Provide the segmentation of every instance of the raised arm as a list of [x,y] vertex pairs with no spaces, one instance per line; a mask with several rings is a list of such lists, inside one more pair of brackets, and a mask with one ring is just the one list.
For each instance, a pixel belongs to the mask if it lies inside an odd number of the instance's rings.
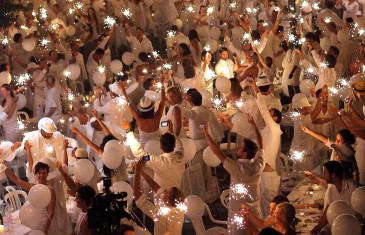
[[69,140],[65,139],[63,141],[63,151],[64,149],[63,158],[63,165],[64,163],[67,167],[68,165],[68,157],[67,153],[68,141]]
[[166,99],[166,94],[164,85],[165,79],[165,75],[164,77],[161,73],[160,79],[161,78],[160,82],[162,83],[161,92],[161,101],[160,101],[158,109],[155,115],[155,117],[160,119],[162,117],[164,110]]
[[27,191],[29,191],[34,185],[34,184],[24,181],[18,178],[12,170],[8,168],[6,168],[5,173],[6,173],[10,180],[23,189]]
[[210,135],[209,136],[208,129],[208,123],[205,122],[203,125],[204,125],[203,130],[206,139],[208,144],[212,151],[219,159],[222,163],[224,163],[227,157],[226,156],[221,150],[219,146],[218,146]]
[[138,122],[140,119],[139,115],[137,111],[133,106],[131,103],[129,98],[126,92],[125,87],[123,83],[118,83],[121,84],[121,89],[124,96],[127,102],[127,106],[128,106],[131,112],[134,119]]
[[312,131],[306,127],[302,125],[302,131],[308,134],[309,134],[320,141],[326,144],[328,142],[328,138],[318,133]]
[[110,131],[103,121],[101,120],[100,119],[97,114],[97,112],[94,108],[93,110],[91,110],[92,115],[95,117],[99,124],[102,128],[103,131],[105,135],[110,135],[114,136]]
[[33,165],[34,163],[32,155],[31,150],[32,145],[30,144],[28,140],[26,140],[24,144],[24,148],[26,151],[28,162],[28,170],[30,174],[33,170]]
[[76,193],[77,189],[78,188],[76,183],[74,181],[64,170],[61,162],[57,161],[56,164],[56,166],[65,180],[66,184],[72,193]]
[[75,127],[71,127],[70,130],[80,137],[84,142],[88,145],[97,153],[101,155],[102,153],[103,155],[103,150],[98,146],[91,141],[80,131]]
[[248,115],[248,122],[252,124],[255,130],[256,135],[257,137],[258,143],[258,147],[261,149],[263,149],[263,140],[261,135],[256,125],[252,116]]
[[282,16],[282,12],[279,11],[277,14],[277,17],[275,22],[273,26],[272,32],[275,36],[276,34],[281,21]]
[[141,160],[138,161],[136,165],[136,172],[140,173],[155,193],[161,188],[149,175],[144,172],[144,169],[145,163],[142,158]]

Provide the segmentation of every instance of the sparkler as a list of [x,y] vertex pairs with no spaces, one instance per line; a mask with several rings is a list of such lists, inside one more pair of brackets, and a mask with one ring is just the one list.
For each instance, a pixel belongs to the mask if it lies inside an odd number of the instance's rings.
[[331,21],[331,17],[325,17],[324,20],[325,23],[330,23]]
[[339,91],[336,87],[330,87],[328,88],[331,94],[333,95],[337,95]]
[[237,3],[235,2],[233,2],[229,4],[230,9],[235,9],[237,7]]
[[365,29],[361,28],[360,30],[359,28],[358,35],[361,36],[365,34]]
[[175,33],[175,31],[171,30],[169,31],[167,31],[167,36],[171,38],[172,37],[174,37]]
[[159,57],[159,55],[157,51],[152,51],[152,54],[155,59]]
[[155,84],[157,89],[160,90],[163,86],[164,85],[160,82],[158,82]]
[[42,5],[39,10],[39,18],[44,20],[48,18],[47,11]]
[[123,8],[122,13],[127,19],[130,19],[132,17],[132,13],[131,13],[129,8],[125,9],[124,10]]
[[253,200],[252,196],[250,195],[246,186],[247,185],[241,184],[235,184],[232,188],[233,196],[231,197],[236,198],[244,198],[248,197],[249,199]]
[[97,67],[98,72],[103,73],[105,73],[106,68],[104,67],[106,66],[101,65]]
[[46,47],[47,45],[50,41],[47,39],[43,38],[40,42],[40,44],[42,47]]
[[214,6],[209,6],[207,9],[207,14],[212,14],[214,10]]
[[190,5],[186,8],[188,12],[193,13],[195,12],[194,6],[192,5]]
[[218,97],[217,95],[213,100],[212,99],[214,108],[218,109],[222,107],[222,103],[223,99]]
[[164,63],[163,66],[163,68],[167,70],[171,70],[172,69],[172,65],[168,63]]
[[24,73],[24,74],[19,75],[16,80],[17,81],[16,84],[18,86],[22,86],[26,84],[31,78],[31,77],[28,73]]
[[6,36],[2,39],[2,43],[1,41],[2,45],[7,45],[9,42],[8,36],[7,38]]
[[216,76],[215,72],[208,68],[207,68],[204,75],[205,75],[205,80],[207,81],[211,80]]
[[106,28],[112,28],[116,23],[116,19],[114,17],[106,16],[104,20],[104,24]]
[[74,13],[75,13],[75,9],[73,8],[69,8],[68,12],[70,16],[71,15]]
[[314,3],[313,5],[313,9],[318,10],[320,9],[319,4],[320,3]]
[[304,151],[297,151],[295,150],[291,156],[290,159],[295,162],[299,162],[303,160],[304,155]]
[[244,216],[242,216],[238,213],[234,215],[233,219],[233,223],[236,224],[237,228],[240,228],[241,229],[245,227],[245,221],[243,217]]
[[48,153],[52,153],[54,150],[53,146],[49,145],[47,145],[45,149]]
[[83,4],[81,2],[77,2],[76,4],[75,2],[75,5],[78,10],[82,11],[83,7]]
[[235,104],[237,108],[241,108],[243,105],[244,104],[243,101],[239,100],[240,101],[236,101]]
[[22,121],[18,120],[17,123],[17,129],[20,130],[24,130],[26,126],[25,125]]
[[204,45],[204,50],[208,52],[212,51],[211,50],[211,49],[210,45],[206,45],[205,47]]
[[65,77],[69,77],[71,74],[71,72],[69,70],[65,69],[63,73],[63,74]]
[[69,101],[73,101],[75,99],[75,95],[71,93],[69,93],[67,98],[68,98]]

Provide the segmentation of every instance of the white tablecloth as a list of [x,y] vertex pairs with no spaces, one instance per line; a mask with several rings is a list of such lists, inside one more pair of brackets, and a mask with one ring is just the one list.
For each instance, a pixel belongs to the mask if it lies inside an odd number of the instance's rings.
[[16,212],[12,213],[12,219],[13,223],[10,226],[10,228],[4,228],[8,231],[6,231],[2,233],[0,232],[1,235],[24,235],[31,231],[32,230],[28,227],[24,225],[20,224],[19,215],[19,211],[14,211]]

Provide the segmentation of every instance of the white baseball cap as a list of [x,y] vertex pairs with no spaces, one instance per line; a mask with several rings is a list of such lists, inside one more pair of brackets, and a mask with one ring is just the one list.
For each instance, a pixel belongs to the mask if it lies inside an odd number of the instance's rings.
[[57,130],[57,128],[53,120],[49,118],[42,118],[39,122],[40,126],[39,124],[40,129],[48,133],[55,133]]

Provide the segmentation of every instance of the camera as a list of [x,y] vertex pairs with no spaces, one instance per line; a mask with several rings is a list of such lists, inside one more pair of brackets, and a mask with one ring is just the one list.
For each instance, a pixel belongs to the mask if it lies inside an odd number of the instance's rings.
[[150,155],[146,154],[148,155],[143,156],[143,158],[142,158],[144,162],[146,162],[150,160]]
[[105,193],[97,194],[93,200],[92,207],[88,211],[89,228],[92,230],[92,234],[100,234],[107,235],[120,234],[121,228],[121,219],[124,218],[132,219],[131,215],[126,211],[127,205],[127,201],[124,199],[128,196],[126,192],[114,193],[110,192],[111,181],[111,177],[105,177],[103,181],[105,189]]
[[201,125],[200,123],[200,128],[203,129],[204,129],[205,125],[203,122]]
[[350,102],[350,98],[345,98],[345,103],[349,103]]
[[165,127],[169,126],[169,122],[167,121],[161,121],[161,127]]

